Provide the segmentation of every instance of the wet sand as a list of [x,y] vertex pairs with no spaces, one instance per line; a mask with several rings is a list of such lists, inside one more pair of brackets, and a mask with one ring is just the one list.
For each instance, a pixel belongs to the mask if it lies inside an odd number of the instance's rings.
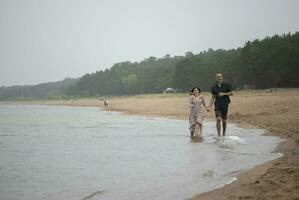
[[[284,153],[283,157],[254,168],[239,175],[237,181],[218,189],[193,197],[197,200],[206,199],[299,199],[299,147],[299,89],[279,89],[271,93],[265,93],[265,91],[245,91],[235,92],[230,105],[228,120],[247,128],[256,127],[266,129],[266,135],[276,135],[286,140],[277,147],[277,152]],[[160,116],[172,118],[188,119],[187,96],[182,94],[169,94],[167,95],[143,95],[128,97],[121,97],[109,98],[109,110],[120,111],[129,114],[135,114],[151,116]],[[15,103],[23,103],[53,105],[86,106],[99,106],[103,107],[103,101],[89,98],[90,99],[62,100],[44,101],[22,102],[12,102]],[[207,120],[215,120],[213,112],[206,113]],[[207,103],[210,98],[209,93],[204,93]]]

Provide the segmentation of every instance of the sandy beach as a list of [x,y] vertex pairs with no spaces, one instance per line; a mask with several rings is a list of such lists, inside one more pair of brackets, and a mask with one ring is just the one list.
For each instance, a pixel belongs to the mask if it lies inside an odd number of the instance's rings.
[[[299,89],[277,89],[271,93],[267,93],[263,90],[243,91],[236,91],[231,100],[228,119],[232,122],[247,128],[258,127],[266,130],[266,135],[276,135],[286,140],[277,147],[276,151],[284,154],[283,157],[254,168],[237,176],[238,180],[230,184],[216,190],[195,196],[193,199],[199,200],[204,199],[299,199],[299,172],[298,168],[299,160],[299,128],[298,124],[299,120]],[[187,94],[170,94],[166,95],[160,94],[152,94],[150,95],[142,95],[127,97],[117,97],[109,98],[109,110],[114,111],[120,111],[126,114],[133,114],[151,116],[159,116],[171,118],[177,118],[187,120],[189,111],[187,105]],[[93,98],[86,99],[64,100],[21,102],[5,102],[3,103],[24,104],[64,105],[73,106],[90,106],[103,107],[103,101]],[[206,119],[210,121],[215,120],[213,110],[209,113],[205,113]],[[203,93],[207,102],[210,100],[210,93]]]

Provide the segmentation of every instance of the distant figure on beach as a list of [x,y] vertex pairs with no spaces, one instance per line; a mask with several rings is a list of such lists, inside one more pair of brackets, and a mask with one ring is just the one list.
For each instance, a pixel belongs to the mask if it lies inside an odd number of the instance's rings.
[[[223,76],[221,73],[217,73],[216,76],[216,84],[212,87],[211,92],[212,95],[209,106],[210,111],[212,106],[214,102],[214,104],[216,120],[216,124],[217,132],[218,136],[225,136],[226,132],[227,123],[227,119],[228,109],[230,101],[230,97],[228,97],[233,95],[233,90],[230,84],[224,83],[223,82]],[[222,135],[221,132],[221,124],[222,126]]]
[[190,111],[189,118],[189,122],[190,128],[189,126],[191,138],[193,140],[201,141],[202,139],[202,125],[204,116],[203,115],[201,107],[203,106],[208,110],[207,106],[206,105],[204,97],[201,95],[201,91],[200,88],[196,87],[192,88],[189,98],[189,105]]
[[107,109],[108,109],[109,103],[109,102],[106,98],[104,101],[104,108]]

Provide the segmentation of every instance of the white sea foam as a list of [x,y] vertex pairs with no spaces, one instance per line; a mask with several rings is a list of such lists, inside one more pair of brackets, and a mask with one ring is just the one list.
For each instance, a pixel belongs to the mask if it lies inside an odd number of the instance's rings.
[[219,137],[217,140],[217,143],[220,148],[229,149],[234,149],[236,146],[241,145],[245,145],[246,143],[244,139],[240,137],[236,136],[227,136],[223,137]]

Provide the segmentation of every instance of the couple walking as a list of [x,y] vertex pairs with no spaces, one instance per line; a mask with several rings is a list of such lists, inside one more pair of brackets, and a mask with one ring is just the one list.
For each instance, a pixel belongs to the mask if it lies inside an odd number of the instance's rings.
[[[215,113],[216,119],[216,125],[218,136],[225,136],[226,128],[226,122],[228,110],[228,106],[230,102],[229,96],[233,96],[232,88],[229,84],[223,83],[223,75],[220,73],[216,73],[216,84],[212,87],[211,92],[212,96],[208,106],[207,106],[204,98],[201,94],[200,88],[196,87],[192,88],[191,93],[189,97],[189,105],[190,109],[189,122],[190,127],[191,139],[202,141],[202,133],[203,113],[201,108],[202,106],[209,112],[214,102]],[[221,125],[222,127],[222,135],[221,132]]]

